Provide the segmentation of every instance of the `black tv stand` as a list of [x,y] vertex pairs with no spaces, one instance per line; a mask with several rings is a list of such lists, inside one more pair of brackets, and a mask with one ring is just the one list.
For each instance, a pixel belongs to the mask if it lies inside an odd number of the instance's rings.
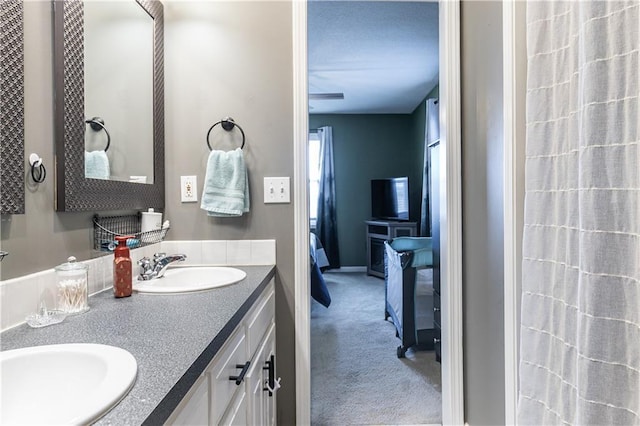
[[416,222],[377,220],[373,219],[365,222],[367,229],[367,274],[383,278],[385,273],[384,268],[384,242],[397,237],[408,236],[416,236]]

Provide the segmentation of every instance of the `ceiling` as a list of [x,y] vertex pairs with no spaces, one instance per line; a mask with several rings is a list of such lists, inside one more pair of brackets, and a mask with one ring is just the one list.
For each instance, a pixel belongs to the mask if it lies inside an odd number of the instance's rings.
[[345,114],[410,113],[438,83],[438,2],[412,1],[309,1],[308,6],[308,81],[310,94],[327,93],[344,93],[344,100],[309,100],[310,114],[333,113]]

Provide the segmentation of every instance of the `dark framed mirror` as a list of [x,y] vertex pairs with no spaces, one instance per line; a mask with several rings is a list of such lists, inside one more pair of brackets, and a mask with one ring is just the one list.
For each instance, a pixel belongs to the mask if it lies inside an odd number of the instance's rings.
[[[152,145],[148,153],[132,155],[130,160],[152,159],[152,183],[139,183],[135,180],[129,181],[98,178],[87,178],[85,174],[85,133],[93,131],[86,121],[95,118],[86,116],[85,105],[85,35],[84,3],[80,0],[54,0],[54,78],[55,92],[54,115],[56,158],[56,211],[129,210],[164,207],[164,108],[163,7],[161,1],[147,0],[134,0],[136,4],[146,12],[153,21],[153,54],[150,63],[149,77],[152,85],[152,114],[135,115],[138,121],[151,120],[153,138]],[[118,97],[124,110],[135,99],[128,99],[126,93]],[[137,144],[137,140],[119,141],[111,140],[111,147],[114,143]],[[109,77],[103,83],[109,85]]]
[[24,128],[24,59],[23,26],[23,0],[2,0],[0,4],[0,214],[25,214],[25,201]]

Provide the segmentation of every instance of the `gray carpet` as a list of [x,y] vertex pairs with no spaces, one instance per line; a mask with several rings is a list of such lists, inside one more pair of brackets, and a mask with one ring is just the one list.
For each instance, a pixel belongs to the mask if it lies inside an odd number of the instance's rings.
[[396,349],[400,341],[396,338],[393,324],[384,320],[384,280],[359,273],[339,273],[329,272],[324,274],[333,301],[328,309],[312,300],[311,314],[311,425],[381,425],[436,424],[441,423],[441,383],[440,364],[436,362],[433,351],[416,351],[412,348],[408,350],[404,359],[397,359]]

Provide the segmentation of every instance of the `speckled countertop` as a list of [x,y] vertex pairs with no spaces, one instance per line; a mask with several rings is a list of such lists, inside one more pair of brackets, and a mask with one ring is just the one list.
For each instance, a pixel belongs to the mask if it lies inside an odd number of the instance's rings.
[[138,364],[136,383],[122,401],[96,423],[100,425],[118,425],[161,424],[166,420],[198,377],[203,371],[275,274],[275,266],[235,266],[248,274],[243,281],[233,285],[191,294],[159,295],[134,294],[129,298],[115,299],[111,291],[107,290],[89,298],[90,311],[79,315],[68,317],[60,324],[37,329],[24,324],[6,331],[0,334],[0,349],[4,351],[24,347],[68,343],[97,343],[115,346],[128,350],[135,358]]

